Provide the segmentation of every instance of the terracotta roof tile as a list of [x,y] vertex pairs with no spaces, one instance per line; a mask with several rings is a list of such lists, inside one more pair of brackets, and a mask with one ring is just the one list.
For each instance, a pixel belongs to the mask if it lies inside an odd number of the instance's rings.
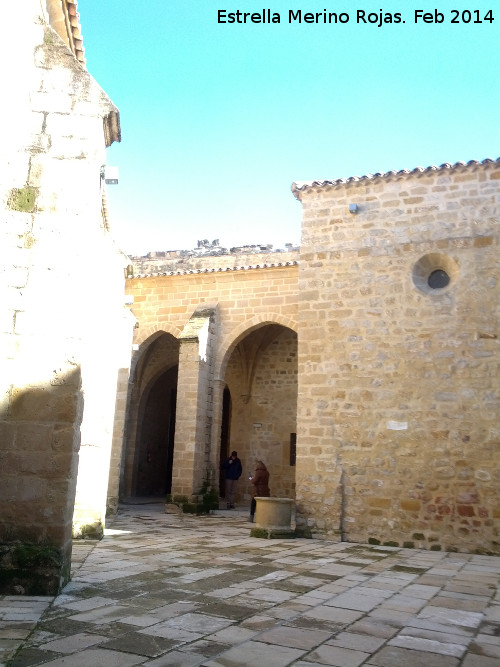
[[401,178],[413,174],[418,175],[438,171],[452,170],[460,168],[478,166],[488,164],[500,164],[500,158],[492,159],[487,158],[481,161],[472,160],[467,162],[445,163],[439,166],[417,167],[411,170],[396,170],[380,173],[369,174],[361,176],[356,176],[331,180],[299,181],[293,183],[291,187],[294,196],[299,199],[302,192],[309,188],[330,186],[335,187],[335,186],[374,180],[379,179],[388,179],[386,180]]
[[243,271],[266,268],[272,268],[288,266],[294,266],[298,265],[297,259],[292,261],[271,263],[267,263],[252,265],[218,268],[196,269],[189,269],[178,271],[162,272],[146,274],[139,274],[132,276],[126,276],[130,279],[140,279],[165,276],[174,276],[200,274],[206,274],[224,272]]
[[79,12],[78,14],[77,0],[65,0],[66,13],[69,33],[70,47],[75,54],[76,58],[83,64],[85,64],[84,50],[81,32],[80,19]]

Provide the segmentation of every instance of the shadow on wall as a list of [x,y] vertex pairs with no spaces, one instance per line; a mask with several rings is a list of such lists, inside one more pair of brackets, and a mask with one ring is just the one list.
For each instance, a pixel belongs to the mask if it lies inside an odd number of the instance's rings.
[[141,417],[139,428],[139,445],[136,452],[136,497],[164,497],[171,492],[175,429],[178,367],[174,366],[157,378],[143,397],[143,404],[140,411]]
[[7,407],[0,417],[0,455],[2,464],[0,468],[0,593],[43,595],[56,595],[70,578],[72,521],[75,496],[83,402],[80,367],[73,367],[68,371],[55,371],[49,382],[11,388]]

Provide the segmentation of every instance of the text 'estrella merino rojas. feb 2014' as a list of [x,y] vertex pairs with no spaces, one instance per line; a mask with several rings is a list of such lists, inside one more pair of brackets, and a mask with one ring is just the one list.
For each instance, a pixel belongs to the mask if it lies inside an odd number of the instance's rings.
[[[281,14],[270,9],[263,9],[259,12],[246,12],[239,10],[232,11],[224,10],[218,10],[218,23],[226,23],[230,24],[237,23],[243,24],[249,23],[262,24],[281,23],[282,19]],[[351,20],[351,15],[346,12],[330,12],[326,10],[319,12],[305,12],[302,10],[295,10],[289,9],[285,19],[288,23],[323,24],[348,24]],[[368,12],[364,10],[356,10],[356,22],[381,26],[384,23],[399,23],[404,22],[400,13],[383,12],[381,9],[379,12]]]

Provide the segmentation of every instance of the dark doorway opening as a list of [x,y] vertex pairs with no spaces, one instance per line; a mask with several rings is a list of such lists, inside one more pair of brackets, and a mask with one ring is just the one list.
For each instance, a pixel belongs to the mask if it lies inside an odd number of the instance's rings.
[[178,367],[175,366],[164,373],[155,381],[145,399],[144,409],[141,411],[142,417],[140,428],[139,454],[137,464],[136,495],[144,497],[156,497],[163,496],[171,492],[174,445],[177,389]]
[[[221,435],[220,458],[220,468],[229,455],[230,439],[231,406],[231,397],[229,389],[226,384],[223,394],[223,401],[222,420]],[[225,480],[224,475],[221,471],[219,482],[219,496],[224,499],[225,496]]]

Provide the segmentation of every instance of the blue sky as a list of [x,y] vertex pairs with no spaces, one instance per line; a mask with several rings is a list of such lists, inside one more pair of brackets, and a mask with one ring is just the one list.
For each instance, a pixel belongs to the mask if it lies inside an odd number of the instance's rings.
[[[201,239],[220,239],[221,245],[270,244],[282,249],[286,243],[300,244],[301,207],[290,192],[292,181],[338,178],[390,170],[500,156],[500,8],[488,1],[478,0],[469,5],[451,0],[437,0],[428,6],[414,2],[316,4],[275,0],[271,3],[242,1],[182,0],[152,3],[124,0],[79,0],[78,6],[88,69],[121,111],[122,143],[108,149],[108,163],[120,167],[120,185],[108,187],[113,230],[122,249],[129,254],[144,254],[150,250],[190,249]],[[279,14],[281,23],[218,24],[218,10],[261,12],[263,7]],[[347,14],[350,21],[339,24],[288,22],[289,10],[308,12],[334,12]],[[400,13],[405,23],[363,24],[356,21],[358,10],[379,15]],[[415,10],[443,13],[443,23],[415,22]],[[450,23],[459,9],[458,18],[468,20],[472,8],[471,22]]]

